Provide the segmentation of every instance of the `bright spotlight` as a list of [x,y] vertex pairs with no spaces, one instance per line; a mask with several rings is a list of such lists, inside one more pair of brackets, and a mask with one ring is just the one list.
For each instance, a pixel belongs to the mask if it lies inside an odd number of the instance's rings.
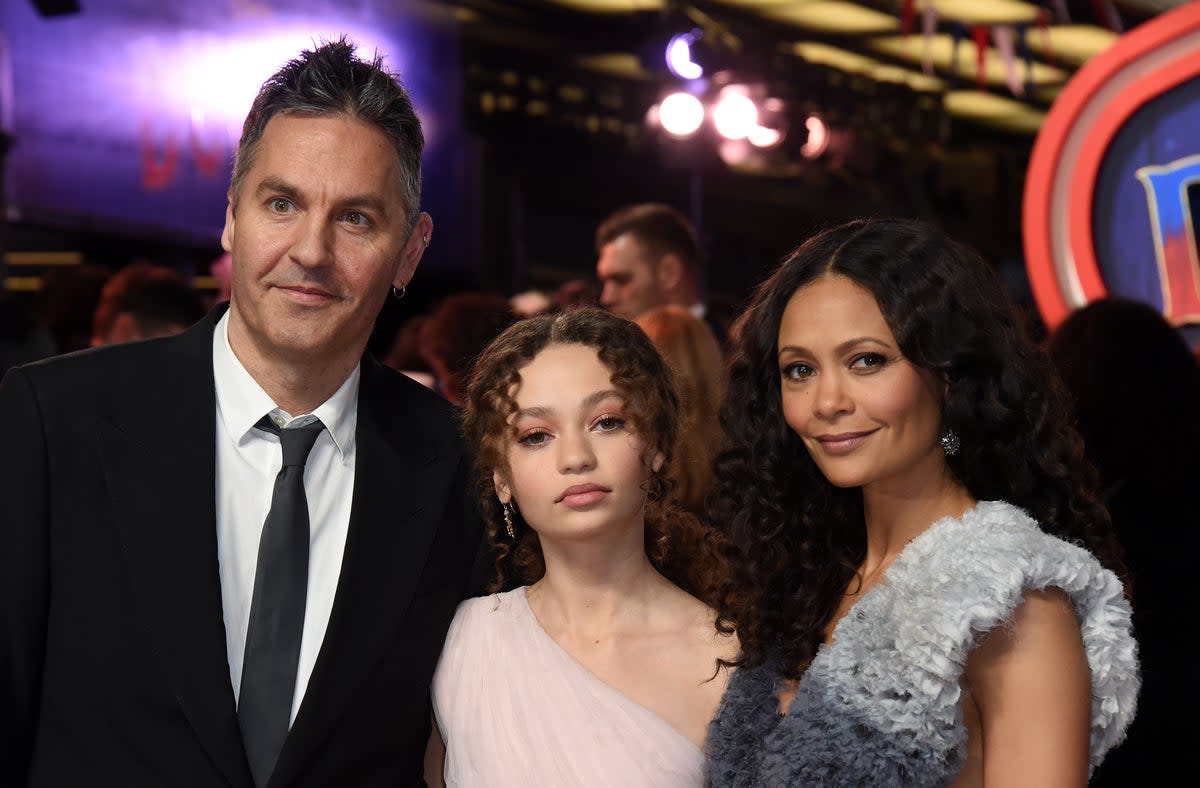
[[665,56],[668,69],[679,78],[689,80],[697,79],[704,75],[702,66],[692,60],[692,45],[703,36],[701,30],[693,30],[689,32],[673,36],[668,43]]
[[745,139],[758,124],[758,110],[755,104],[746,93],[744,89],[731,86],[723,89],[713,109],[713,121],[717,130],[723,137],[733,140]]
[[809,159],[815,159],[822,155],[829,146],[830,136],[828,126],[820,117],[814,114],[807,117],[805,121],[808,137],[800,150],[802,156]]
[[673,135],[682,137],[691,135],[699,129],[704,117],[704,109],[700,101],[696,97],[684,92],[677,92],[667,96],[662,100],[659,110],[659,120],[664,130]]
[[761,125],[757,125],[748,133],[748,139],[751,144],[757,147],[764,148],[772,147],[779,144],[783,138],[783,132],[777,129],[769,128]]

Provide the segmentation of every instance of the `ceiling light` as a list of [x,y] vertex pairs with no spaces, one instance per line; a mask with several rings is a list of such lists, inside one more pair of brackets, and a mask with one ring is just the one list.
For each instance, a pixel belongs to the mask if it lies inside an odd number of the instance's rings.
[[808,135],[807,139],[800,149],[801,155],[808,159],[815,159],[821,156],[828,148],[830,139],[830,133],[827,125],[818,115],[812,114],[805,119],[805,125]]
[[726,86],[720,93],[712,111],[713,122],[719,134],[728,139],[735,140],[745,139],[755,127],[759,125],[759,115],[757,106],[749,97],[744,86]]
[[702,123],[704,116],[704,109],[701,103],[696,97],[684,92],[676,92],[665,97],[662,101],[659,108],[659,122],[664,130],[671,134],[681,137],[688,136],[696,132]]
[[665,58],[668,69],[679,78],[687,80],[699,79],[704,73],[702,66],[692,60],[692,45],[703,36],[702,31],[697,29],[686,33],[676,35],[671,38],[666,48]]

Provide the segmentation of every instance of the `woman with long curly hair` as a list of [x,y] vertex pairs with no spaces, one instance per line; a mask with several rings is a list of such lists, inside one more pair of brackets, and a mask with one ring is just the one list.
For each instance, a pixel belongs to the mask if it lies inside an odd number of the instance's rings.
[[1093,768],[1122,737],[1134,713],[1140,681],[1119,550],[1046,361],[1024,335],[998,280],[979,257],[925,224],[899,220],[863,220],[824,231],[795,250],[757,290],[739,333],[723,421],[728,440],[717,461],[713,520],[727,529],[731,575],[717,606],[724,629],[736,628],[743,650],[709,737],[709,778],[714,786],[805,785],[1000,785],[1083,786]]
[[678,499],[687,511],[702,515],[712,479],[712,466],[721,436],[719,412],[725,385],[725,368],[720,345],[706,322],[686,308],[674,303],[652,308],[638,316],[634,321],[650,338],[674,374],[685,419],[679,447],[669,468],[669,477],[675,481]]
[[509,327],[479,356],[467,393],[465,432],[477,450],[488,535],[498,557],[492,595],[467,601],[458,609],[433,684],[434,714],[446,750],[429,758],[429,778],[460,786],[622,785],[630,788],[703,785],[703,740],[726,684],[727,672],[716,667],[737,654],[736,638],[716,632],[709,586],[723,573],[709,534],[694,517],[673,506],[666,470],[676,443],[679,405],[669,369],[638,326],[597,309],[584,308],[532,318]]

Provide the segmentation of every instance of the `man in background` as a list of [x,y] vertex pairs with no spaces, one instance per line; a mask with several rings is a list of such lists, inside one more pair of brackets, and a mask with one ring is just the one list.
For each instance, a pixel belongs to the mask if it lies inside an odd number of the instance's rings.
[[633,321],[652,308],[665,305],[680,305],[708,323],[720,341],[724,341],[726,331],[701,299],[699,281],[701,253],[694,228],[684,215],[668,205],[656,203],[641,203],[623,207],[604,220],[596,231],[595,245],[598,256],[597,275],[601,288],[600,305],[619,316]]
[[140,260],[127,265],[112,276],[104,285],[94,315],[92,346],[170,336],[180,333],[203,317],[205,309],[201,298],[191,285],[172,269]]

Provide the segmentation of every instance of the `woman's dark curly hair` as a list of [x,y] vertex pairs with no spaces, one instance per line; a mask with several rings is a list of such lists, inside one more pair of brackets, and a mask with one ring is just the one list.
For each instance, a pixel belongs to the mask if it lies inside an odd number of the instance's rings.
[[1047,532],[1086,546],[1106,567],[1125,574],[1107,512],[1097,499],[1095,474],[1083,458],[1080,438],[1068,422],[1065,404],[1044,355],[1028,339],[996,276],[980,257],[926,224],[903,220],[860,220],[821,232],[793,251],[757,290],[740,324],[722,422],[727,437],[717,458],[711,520],[725,531],[730,577],[722,589],[717,607],[721,629],[737,631],[743,652],[736,664],[750,666],[778,658],[786,678],[798,678],[815,654],[847,588],[865,555],[865,527],[860,488],[840,489],[826,480],[782,415],[777,348],[782,315],[794,292],[827,274],[843,275],[873,294],[906,359],[947,381],[942,421],[961,438],[961,449],[946,461],[953,472],[976,500],[1003,500],[1029,511]]
[[634,324],[597,308],[580,308],[563,313],[539,316],[515,323],[502,333],[478,356],[468,388],[464,421],[465,435],[477,452],[478,488],[488,539],[496,555],[495,576],[489,590],[493,592],[517,583],[526,584],[537,581],[546,571],[537,533],[515,511],[512,519],[517,538],[509,539],[503,525],[501,508],[494,489],[493,471],[507,472],[507,451],[516,436],[511,419],[517,408],[512,392],[520,380],[521,370],[550,345],[579,344],[595,349],[601,362],[611,371],[611,382],[626,400],[625,416],[643,443],[647,465],[658,451],[665,457],[659,471],[652,471],[646,487],[646,552],[653,565],[676,585],[712,605],[717,587],[726,577],[716,535],[675,504],[672,483],[666,474],[678,438],[679,402],[672,375],[648,337]]

